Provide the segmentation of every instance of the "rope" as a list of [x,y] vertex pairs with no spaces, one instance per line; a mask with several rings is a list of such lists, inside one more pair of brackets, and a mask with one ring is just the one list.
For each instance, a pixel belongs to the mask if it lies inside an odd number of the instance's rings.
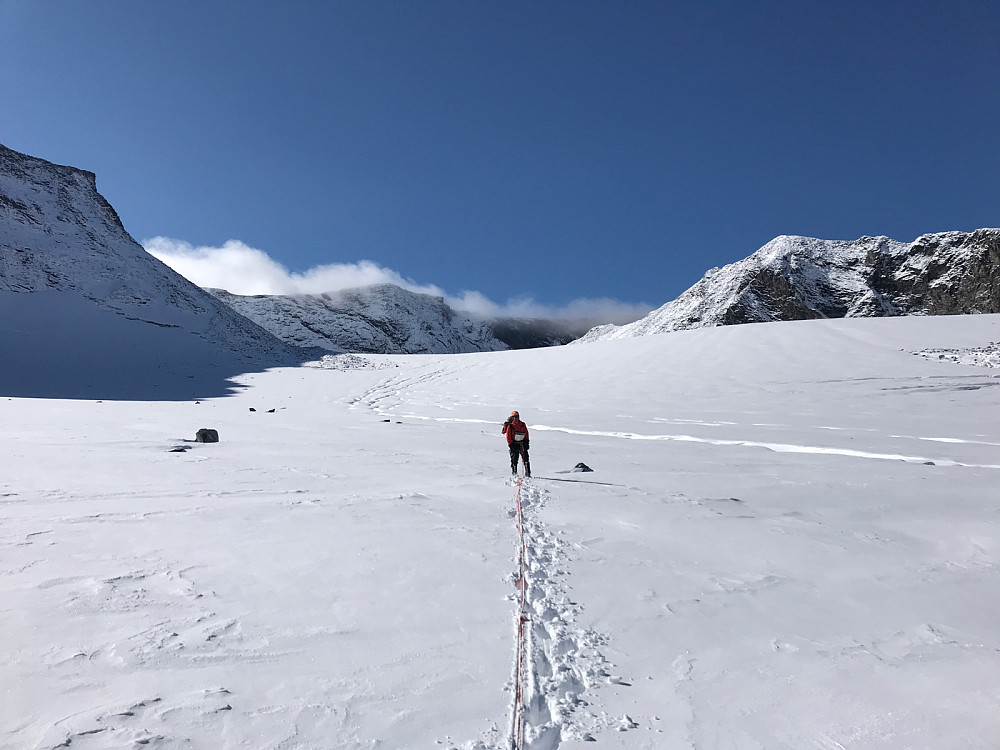
[[521,494],[523,475],[517,479],[515,500],[517,527],[519,542],[518,578],[517,585],[520,591],[517,619],[514,679],[515,684],[511,734],[511,750],[522,750],[524,739],[524,683],[527,665],[526,623],[528,619],[526,612],[527,604],[527,554],[522,517]]

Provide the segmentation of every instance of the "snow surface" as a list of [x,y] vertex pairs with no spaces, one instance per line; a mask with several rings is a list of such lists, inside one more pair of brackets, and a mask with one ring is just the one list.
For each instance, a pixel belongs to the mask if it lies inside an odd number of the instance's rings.
[[951,349],[931,349],[915,352],[920,356],[939,359],[961,364],[983,367],[1000,367],[1000,342],[992,342],[984,346],[967,348]]
[[[526,748],[934,749],[1000,747],[1000,497],[1000,380],[995,371],[915,356],[916,351],[973,349],[1000,340],[1000,316],[834,320],[724,327],[550,349],[458,355],[328,357],[318,364],[242,375],[234,395],[200,400],[112,401],[0,398],[0,437],[7,453],[0,479],[0,584],[6,605],[0,613],[0,746],[14,748],[510,748],[517,556],[512,483],[499,423],[515,407],[531,428],[534,477],[521,488],[527,535],[530,664]],[[201,426],[219,430],[219,444],[191,443]],[[571,472],[583,460],[594,473]]]

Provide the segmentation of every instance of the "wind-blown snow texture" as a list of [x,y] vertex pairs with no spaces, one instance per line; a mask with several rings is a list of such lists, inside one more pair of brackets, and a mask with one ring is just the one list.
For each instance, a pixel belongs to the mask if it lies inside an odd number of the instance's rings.
[[833,241],[794,236],[779,236],[746,259],[724,267],[710,270],[701,280],[677,298],[634,323],[623,326],[599,326],[578,340],[584,342],[731,324],[824,318],[981,313],[1000,313],[1000,229],[982,229],[971,233],[951,232],[924,235],[908,245],[883,237],[864,237],[856,241]]
[[[538,750],[581,748],[866,748],[924,750],[958,747],[993,750],[1000,735],[1000,602],[996,596],[1000,551],[996,488],[1000,472],[1000,380],[994,371],[914,355],[914,351],[970,351],[1000,340],[1000,315],[817,321],[722,327],[573,347],[463,355],[331,355],[320,365],[247,374],[237,395],[205,401],[109,402],[0,398],[0,439],[7,452],[0,481],[0,633],[0,746],[16,748],[450,748],[499,750],[510,747],[517,560],[513,497],[500,421],[516,407],[531,429],[534,478],[525,483],[530,645],[526,746]],[[199,427],[219,429],[218,445],[191,442]],[[570,472],[582,460],[594,473]]]
[[508,347],[495,337],[487,326],[455,313],[441,297],[411,292],[389,283],[317,295],[282,296],[278,295],[243,296],[216,289],[208,291],[285,342],[299,346],[313,346],[332,351],[403,354],[412,353],[456,353],[503,350]]
[[[59,166],[0,146],[0,360],[0,385],[19,395],[52,395],[94,397],[153,397],[152,387],[162,386],[165,398],[177,393],[176,380],[213,363],[220,374],[251,367],[299,362],[304,354],[286,345],[153,258],[127,234],[112,206],[96,191],[95,174],[70,167]],[[192,375],[209,392],[217,392],[220,386]],[[33,320],[42,315],[48,326],[41,332]],[[135,380],[140,375],[147,379],[145,387]]]

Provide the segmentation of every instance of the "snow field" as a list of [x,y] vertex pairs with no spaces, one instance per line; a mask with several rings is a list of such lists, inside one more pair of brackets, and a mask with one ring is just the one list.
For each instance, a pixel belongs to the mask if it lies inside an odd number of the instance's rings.
[[[84,747],[445,748],[488,750],[510,747],[516,625],[517,541],[508,458],[499,423],[515,407],[531,428],[534,478],[522,486],[529,614],[525,746],[538,750],[578,748],[994,748],[1000,735],[997,485],[999,380],[990,371],[912,356],[915,350],[975,348],[998,338],[996,315],[970,318],[830,321],[712,329],[546,350],[446,356],[364,357],[352,362],[242,375],[233,396],[202,401],[116,402],[0,399],[0,436],[10,456],[0,480],[0,567],[3,694],[0,698],[0,746],[22,748]],[[200,426],[219,429],[219,445],[188,444]],[[581,460],[595,472],[568,473]]]
[[[4,546],[17,556],[4,555],[4,585],[13,607],[5,615],[4,632],[15,634],[4,651],[20,679],[5,684],[3,736],[14,747],[54,747],[72,738],[74,746],[116,747],[147,739],[147,746],[368,747],[377,741],[404,748],[413,738],[478,737],[502,719],[508,705],[503,690],[510,662],[508,587],[490,560],[509,568],[511,530],[502,512],[508,492],[490,475],[493,503],[477,502],[483,482],[445,480],[432,443],[368,416],[368,428],[351,421],[348,407],[320,394],[297,407],[295,397],[267,399],[253,384],[268,375],[247,376],[252,391],[266,399],[168,404],[0,401],[10,409],[42,407],[36,441],[18,439],[14,465],[22,468],[5,478]],[[203,425],[219,428],[222,442],[175,454],[168,451]],[[281,373],[289,390],[288,377],[326,381],[326,372]],[[218,713],[204,696],[225,695],[231,710]],[[386,451],[382,435],[395,429],[399,451]],[[140,702],[150,709],[122,719],[119,715]],[[322,423],[303,428],[308,414],[323,411]]]

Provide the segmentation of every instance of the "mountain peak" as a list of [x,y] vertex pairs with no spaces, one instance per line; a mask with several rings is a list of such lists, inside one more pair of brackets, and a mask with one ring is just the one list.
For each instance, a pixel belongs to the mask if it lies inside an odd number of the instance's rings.
[[[6,321],[17,321],[0,333],[0,350],[16,353],[19,368],[5,368],[0,381],[12,394],[31,395],[99,396],[104,397],[148,395],[155,380],[165,387],[152,395],[187,392],[188,388],[175,389],[176,376],[205,384],[196,374],[208,367],[233,372],[238,363],[272,365],[296,362],[302,355],[247,320],[148,254],[125,230],[116,212],[97,190],[94,172],[58,165],[0,146],[0,308]],[[87,358],[89,374],[75,373],[65,363]],[[219,389],[218,378],[210,378]]]
[[589,331],[580,341],[628,337],[710,326],[818,318],[869,317],[914,314],[948,314],[1000,312],[1000,229],[981,229],[971,232],[954,231],[922,235],[909,245],[883,236],[865,236],[853,241],[820,239],[791,235],[779,235],[744,260],[711,270],[683,294],[640,320],[624,326],[602,326]]

